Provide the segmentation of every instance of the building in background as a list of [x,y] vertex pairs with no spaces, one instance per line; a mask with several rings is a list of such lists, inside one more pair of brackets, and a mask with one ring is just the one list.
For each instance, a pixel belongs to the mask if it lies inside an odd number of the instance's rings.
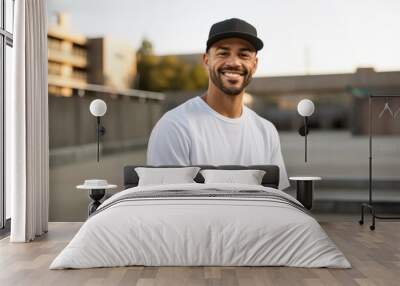
[[[378,95],[391,94],[400,94],[400,71],[377,72],[372,68],[360,68],[354,73],[311,75],[264,77],[254,78],[246,90],[253,95],[255,100],[254,107],[259,114],[275,123],[279,129],[296,130],[302,123],[296,110],[297,104],[301,99],[306,98],[313,100],[316,106],[315,114],[310,119],[313,128],[330,129],[348,129],[354,134],[368,134],[368,102],[367,93],[373,93]],[[377,134],[397,134],[400,130],[395,121],[388,118],[383,118],[377,124],[385,128],[377,128]],[[384,102],[373,103],[377,110],[384,108]],[[361,90],[366,94],[354,94]],[[400,106],[400,100],[396,107]]]
[[57,14],[57,24],[48,28],[48,85],[49,94],[53,95],[72,96],[73,92],[73,88],[84,88],[87,82],[89,70],[87,56],[87,38],[81,35],[75,34],[69,32],[69,17],[65,14]]
[[89,68],[88,80],[90,83],[104,85],[122,90],[131,88],[136,74],[136,58],[134,50],[127,41],[119,40],[115,40],[108,38],[102,37],[100,38],[88,39],[88,59],[90,70]]
[[57,13],[57,21],[55,25],[50,25],[48,29],[48,70],[49,94],[53,95],[72,96],[75,89],[82,94],[86,90],[90,90],[90,85],[97,85],[106,87],[117,91],[130,89],[136,75],[136,58],[134,50],[127,41],[113,39],[104,37],[98,38],[90,38],[71,32],[69,18],[68,14],[62,13]]

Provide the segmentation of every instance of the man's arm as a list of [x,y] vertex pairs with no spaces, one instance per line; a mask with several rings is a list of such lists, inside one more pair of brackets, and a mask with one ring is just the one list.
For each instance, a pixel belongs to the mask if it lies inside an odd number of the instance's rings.
[[277,130],[274,125],[273,128],[275,135],[273,141],[272,153],[271,158],[271,164],[279,166],[280,172],[280,177],[278,189],[283,190],[289,187],[290,185],[282,154],[281,149],[281,147],[279,135]]
[[151,133],[147,150],[147,165],[190,165],[190,139],[183,125],[169,118],[164,115],[156,124]]

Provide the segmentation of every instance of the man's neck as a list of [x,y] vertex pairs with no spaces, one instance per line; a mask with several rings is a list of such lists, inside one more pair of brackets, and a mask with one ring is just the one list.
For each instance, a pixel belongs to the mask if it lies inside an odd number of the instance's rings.
[[241,116],[243,107],[243,101],[244,91],[239,94],[234,96],[226,94],[218,90],[212,90],[208,89],[208,91],[203,95],[201,97],[210,107],[220,114],[229,118],[237,118]]

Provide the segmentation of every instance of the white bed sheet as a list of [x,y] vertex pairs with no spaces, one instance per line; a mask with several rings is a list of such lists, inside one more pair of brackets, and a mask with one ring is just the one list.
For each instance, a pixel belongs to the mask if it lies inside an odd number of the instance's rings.
[[[311,267],[351,268],[350,263],[313,217],[290,205],[261,199],[229,198],[199,198],[179,198],[124,201],[110,206],[87,220],[72,240],[50,265],[50,269],[103,267],[135,265],[158,266],[276,266]],[[295,199],[281,191],[261,186],[230,184],[203,184],[194,183],[173,185],[143,186],[124,190],[105,201],[99,208],[104,208],[119,198],[133,192],[172,190],[195,190],[214,189],[230,191],[235,190],[260,190],[273,194],[279,194],[298,204]]]

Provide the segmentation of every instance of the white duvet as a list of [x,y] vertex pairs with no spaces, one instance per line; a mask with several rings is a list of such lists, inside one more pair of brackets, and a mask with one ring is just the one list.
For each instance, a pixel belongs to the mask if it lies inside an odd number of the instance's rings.
[[115,202],[122,197],[134,192],[181,190],[204,191],[214,189],[221,191],[260,190],[287,198],[297,204],[301,204],[288,195],[278,190],[261,186],[230,184],[181,184],[137,187],[125,190],[108,199],[99,207],[104,209],[88,219],[72,240],[50,265],[50,269],[103,267],[135,265],[156,266],[277,266],[312,267],[351,268],[350,263],[327,235],[314,218],[289,204],[255,198],[213,197],[156,198]]

